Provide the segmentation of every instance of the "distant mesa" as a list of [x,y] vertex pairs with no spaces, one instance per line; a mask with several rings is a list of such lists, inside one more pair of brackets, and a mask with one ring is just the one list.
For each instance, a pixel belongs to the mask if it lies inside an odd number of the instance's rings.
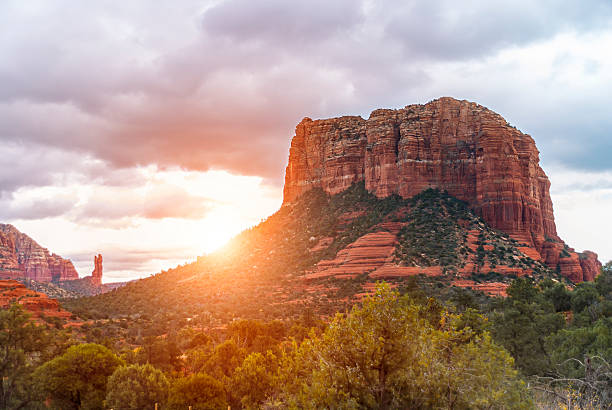
[[123,284],[119,283],[112,286],[102,285],[103,268],[102,264],[103,260],[101,254],[94,256],[94,268],[91,275],[80,278],[72,262],[48,251],[27,235],[22,233],[10,224],[0,224],[0,280],[15,280],[21,282],[31,289],[54,296],[62,295],[62,290],[65,291],[62,297],[73,297],[77,295],[90,295],[102,293]]
[[292,204],[304,193],[314,188],[320,188],[330,194],[340,193],[355,183],[364,181],[366,189],[380,198],[396,194],[404,198],[409,198],[428,188],[440,189],[465,202],[493,228],[504,232],[531,250],[533,256],[575,283],[594,279],[602,267],[594,252],[577,253],[566,245],[557,234],[552,203],[549,192],[550,182],[539,164],[539,153],[533,139],[512,126],[498,114],[476,103],[444,97],[425,104],[409,105],[402,109],[381,109],[373,111],[368,119],[352,116],[318,120],[304,118],[297,126],[291,145],[284,187],[284,205]]
[[0,279],[18,279],[23,280],[27,279],[39,282],[52,282],[56,283],[78,279],[78,274],[71,261],[51,253],[28,236],[22,233],[10,224],[0,224]]

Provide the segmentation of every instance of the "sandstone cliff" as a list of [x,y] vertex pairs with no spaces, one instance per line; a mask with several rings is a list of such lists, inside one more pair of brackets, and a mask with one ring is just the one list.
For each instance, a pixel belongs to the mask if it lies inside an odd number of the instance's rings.
[[52,254],[45,248],[41,246],[28,236],[22,233],[10,224],[0,224],[0,278],[9,279],[28,279],[40,282],[57,282],[78,279],[78,274],[71,261],[63,258],[56,254]]
[[507,233],[520,242],[535,250],[545,263],[573,281],[592,280],[601,266],[596,254],[589,252],[578,254],[566,246],[557,235],[551,198],[549,194],[550,182],[539,164],[539,153],[532,138],[508,124],[501,116],[475,103],[445,97],[423,105],[410,105],[398,110],[374,110],[368,119],[352,116],[320,120],[303,119],[297,126],[291,145],[289,161],[286,171],[284,193],[284,204],[292,203],[303,193],[318,186],[330,194],[339,193],[358,181],[364,181],[367,189],[380,198],[396,193],[406,199],[428,188],[439,188],[464,201],[491,226]]

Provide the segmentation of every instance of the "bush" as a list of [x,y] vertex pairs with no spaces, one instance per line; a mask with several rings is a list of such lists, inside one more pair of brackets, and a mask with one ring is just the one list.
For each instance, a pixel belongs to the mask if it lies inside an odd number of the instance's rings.
[[149,364],[144,365],[136,365],[124,366],[117,368],[108,380],[106,400],[107,407],[118,409],[134,410],[150,408],[156,403],[165,404],[168,396],[169,383],[163,373]]
[[222,384],[207,374],[200,373],[184,378],[177,379],[171,389],[168,404],[169,409],[180,410],[186,409],[191,405],[193,410],[213,410],[227,408],[227,404],[225,392]]

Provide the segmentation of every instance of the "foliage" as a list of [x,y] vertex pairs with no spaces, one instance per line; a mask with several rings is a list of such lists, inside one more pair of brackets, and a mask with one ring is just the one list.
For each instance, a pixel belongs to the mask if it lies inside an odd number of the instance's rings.
[[102,408],[106,393],[107,379],[124,362],[106,347],[95,344],[82,344],[72,346],[62,355],[56,357],[36,369],[34,377],[39,387],[46,397],[51,398],[51,407],[59,409],[97,409]]
[[467,253],[465,224],[472,226],[477,220],[464,203],[439,190],[427,189],[412,198],[409,202],[411,207],[407,225],[400,230],[399,240],[400,244],[396,252],[399,259],[408,263],[420,266],[431,266],[435,265],[448,266],[457,266],[461,264],[462,255]]
[[37,393],[33,390],[32,374],[37,366],[46,359],[62,352],[67,346],[68,341],[64,334],[41,325],[37,325],[32,322],[29,314],[24,311],[18,304],[12,304],[9,308],[0,310],[0,381],[0,409],[17,409],[25,406],[34,407]]
[[113,373],[108,380],[106,398],[106,406],[110,408],[119,409],[132,409],[136,410],[141,409],[150,408],[154,403],[165,404],[168,395],[169,383],[163,373],[149,364],[144,365],[134,365],[118,367]]
[[546,401],[554,404],[560,408],[573,409],[612,409],[612,365],[599,356],[585,356],[585,360],[570,359],[573,365],[581,368],[581,373],[586,375],[582,378],[550,377],[539,377],[534,382],[534,390],[539,393],[543,393]]
[[168,409],[182,410],[192,406],[192,410],[213,410],[225,408],[227,407],[223,385],[210,376],[202,373],[198,373],[185,378],[181,378],[176,380],[171,389],[168,404]]
[[594,283],[582,283],[570,290],[561,284],[550,281],[544,281],[537,285],[531,280],[523,278],[515,280],[508,290],[509,298],[497,302],[491,315],[492,330],[495,340],[504,346],[514,357],[517,365],[523,374],[534,376],[534,387],[543,391],[551,398],[567,406],[571,403],[598,403],[598,407],[612,398],[612,380],[608,369],[612,359],[612,284],[612,271],[608,262]]
[[142,364],[147,363],[152,364],[159,368],[169,371],[179,369],[181,365],[181,361],[179,357],[181,353],[175,341],[171,338],[157,338],[150,336],[144,338],[142,348],[138,350],[137,361]]
[[279,385],[285,386],[287,393],[276,399],[292,407],[323,408],[486,408],[493,405],[510,408],[527,408],[530,404],[526,388],[512,368],[512,358],[502,349],[494,344],[486,331],[479,334],[468,327],[458,330],[452,325],[453,317],[443,310],[412,304],[409,299],[401,297],[387,287],[380,286],[375,296],[365,301],[362,308],[355,307],[348,316],[337,315],[321,337],[305,341],[295,352],[284,357],[278,380]]
[[240,348],[232,338],[216,346],[212,354],[209,358],[205,366],[205,369],[218,379],[222,379],[226,377],[231,377],[234,371],[240,364],[246,355],[246,351],[244,348]]
[[266,398],[272,394],[274,386],[273,383],[273,375],[278,371],[278,358],[269,350],[266,354],[255,352],[246,357],[240,366],[236,369],[230,382],[231,388],[231,394],[235,399],[233,401],[245,408],[257,408],[259,404],[264,402]]

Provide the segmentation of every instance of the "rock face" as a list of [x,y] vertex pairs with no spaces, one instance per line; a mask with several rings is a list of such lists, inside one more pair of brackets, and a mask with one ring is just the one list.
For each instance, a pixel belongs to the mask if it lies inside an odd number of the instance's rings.
[[103,255],[99,254],[96,256],[94,256],[94,270],[92,271],[91,280],[92,284],[96,286],[101,286],[102,282],[102,275],[103,271],[102,262],[102,256]]
[[52,254],[29,237],[19,231],[11,225],[7,224],[0,224],[0,278],[9,279],[28,279],[40,282],[57,282],[78,279],[78,275],[71,261],[63,258],[56,254]]
[[591,280],[598,272],[599,263],[594,253],[590,252],[580,255],[566,248],[556,231],[552,202],[549,194],[550,182],[539,164],[539,153],[532,138],[508,124],[501,116],[475,103],[444,97],[423,105],[410,105],[398,110],[374,110],[367,120],[357,116],[349,116],[314,121],[307,117],[297,125],[295,135],[292,140],[284,187],[284,204],[292,203],[303,193],[318,186],[330,194],[339,193],[358,181],[364,181],[367,189],[379,197],[397,194],[403,197],[411,197],[427,188],[439,188],[466,202],[491,226],[507,233],[539,254],[546,263],[574,281]]
[[583,273],[583,281],[590,281],[594,280],[597,275],[601,271],[602,265],[598,259],[598,255],[591,251],[584,251],[580,256],[580,263]]

